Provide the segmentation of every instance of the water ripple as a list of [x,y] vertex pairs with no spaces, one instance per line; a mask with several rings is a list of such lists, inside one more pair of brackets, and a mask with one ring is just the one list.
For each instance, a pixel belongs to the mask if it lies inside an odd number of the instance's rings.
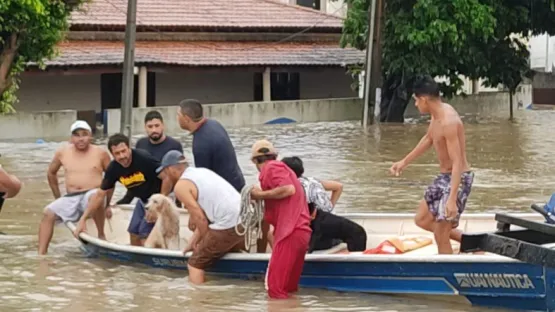
[[[183,272],[171,272],[84,258],[71,234],[64,228],[57,228],[47,257],[39,257],[36,253],[36,234],[43,208],[52,198],[46,179],[46,168],[55,151],[66,138],[41,144],[13,142],[0,142],[1,164],[23,180],[25,187],[17,199],[8,200],[1,214],[0,229],[10,235],[0,235],[0,310],[51,311],[140,311],[412,311],[420,312],[445,311],[481,311],[468,307],[390,296],[347,294],[325,291],[303,289],[296,298],[282,302],[268,301],[262,283],[221,279],[209,281],[205,286],[191,286]],[[365,133],[357,122],[341,123],[336,122],[233,128],[228,130],[236,148],[239,162],[249,184],[257,181],[256,169],[249,160],[250,147],[255,140],[266,138],[273,141],[281,156],[299,155],[305,162],[306,174],[323,179],[336,179],[344,183],[344,193],[337,207],[338,211],[361,212],[377,211],[400,212],[413,212],[425,189],[437,173],[434,152],[429,152],[405,171],[403,177],[393,178],[388,175],[388,169],[392,162],[400,159],[414,147],[426,130],[426,121],[414,119],[409,125],[376,125]],[[468,158],[477,174],[467,211],[526,211],[531,203],[545,201],[555,189],[555,152],[555,136],[549,135],[555,120],[555,113],[530,111],[515,123],[466,118]],[[186,156],[191,159],[191,135],[181,133],[176,135],[183,143]],[[117,187],[115,198],[123,196],[123,188]],[[105,144],[106,138],[99,138],[97,144]]]

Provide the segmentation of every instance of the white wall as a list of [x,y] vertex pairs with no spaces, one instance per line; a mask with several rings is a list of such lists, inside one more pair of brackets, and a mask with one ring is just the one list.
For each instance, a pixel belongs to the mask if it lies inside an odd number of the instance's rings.
[[[462,96],[458,96],[451,99],[446,99],[445,101],[453,106],[460,115],[464,115],[499,118],[509,118],[509,92],[485,92],[479,94],[471,95],[464,97]],[[519,92],[515,94],[513,106],[515,115],[521,114],[524,110],[517,110],[518,101],[522,101],[524,109],[531,104],[532,100],[532,90],[531,85],[522,85]],[[416,117],[420,115],[412,100],[405,112],[405,117]]]
[[77,112],[74,110],[61,110],[59,111],[49,111],[28,113],[26,112],[20,112],[16,114],[0,116],[0,139],[4,139],[41,138],[67,137],[72,123],[77,119]]
[[347,13],[347,7],[346,3],[342,0],[333,1],[329,0],[326,0],[327,4],[326,12],[330,14],[332,14],[345,18]]
[[319,69],[307,70],[300,71],[300,99],[307,99],[337,98],[356,97],[358,92],[353,91],[351,87],[353,81],[350,74],[343,68],[323,68]]
[[[362,101],[357,98],[345,98],[343,99],[330,99],[291,101],[259,102],[221,104],[213,104],[203,105],[205,116],[216,119],[226,126],[247,126],[264,124],[279,118],[287,118],[299,122],[337,121],[354,120],[360,120],[362,113]],[[176,120],[177,106],[165,106],[155,108],[163,115],[166,130],[170,133],[180,131]],[[153,108],[134,108],[132,114],[132,130],[136,135],[144,132],[144,115]],[[120,120],[121,114],[119,109],[109,109],[107,113],[107,124],[104,128],[109,135],[120,131]]]
[[544,34],[544,35],[535,36],[531,37],[529,41],[530,51],[530,62],[531,68],[540,71],[545,71],[546,65],[546,54],[548,54],[548,68],[547,72],[552,72],[553,68],[555,65],[555,36],[549,37],[549,44],[547,41],[548,35]]
[[[181,71],[165,72],[157,72],[156,77],[157,86],[156,91],[156,106],[171,106],[186,98],[194,98],[204,103],[250,102],[254,100],[254,81],[255,69],[237,69],[224,70],[189,69]],[[352,81],[345,68],[331,68],[318,68],[291,70],[300,72],[300,99],[342,98],[357,96],[350,86]]]
[[24,73],[21,77],[21,82],[18,94],[19,102],[15,107],[17,111],[25,112],[43,110],[63,110],[67,109],[82,110],[95,110],[99,113],[101,109],[100,74],[60,75],[56,75],[45,73],[34,74]]
[[253,91],[254,71],[242,70],[227,71],[223,72],[219,70],[187,69],[189,70],[169,72],[165,73],[159,72],[156,73],[156,106],[169,106],[176,105],[185,98],[194,98],[204,103],[244,102],[253,100]]
[[[335,15],[341,17],[346,17],[347,11],[347,6],[344,1],[345,0],[319,0],[321,5],[322,11],[326,13]],[[276,1],[281,2],[287,4],[295,4],[298,2],[295,0],[278,0]]]
[[[186,98],[195,98],[204,103],[250,102],[254,100],[254,69],[231,68],[229,69],[188,69],[156,72],[156,106],[171,106]],[[46,73],[31,74],[25,73],[22,77],[21,87],[18,93],[20,101],[16,106],[17,111],[27,112],[31,111],[72,109],[79,110],[101,110],[101,95],[100,74],[58,75]],[[340,98],[357,96],[350,87],[351,79],[344,68],[331,67],[327,68],[300,68],[300,99]]]

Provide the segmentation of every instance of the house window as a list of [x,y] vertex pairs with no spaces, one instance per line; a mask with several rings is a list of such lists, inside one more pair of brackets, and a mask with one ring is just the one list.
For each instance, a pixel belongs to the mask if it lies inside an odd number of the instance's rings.
[[[101,74],[101,110],[108,109],[120,108],[121,104],[122,80],[122,73],[109,73],[107,74]],[[150,107],[155,106],[156,98],[155,89],[156,91],[156,77],[154,72],[148,72],[147,77],[147,106]],[[133,107],[138,107],[138,75],[134,75],[134,84]]]
[[[273,72],[270,74],[271,94],[271,100],[275,101],[286,100],[296,100],[300,99],[300,75],[296,72],[291,73],[285,72]],[[254,101],[263,101],[263,73],[254,73]]]
[[317,10],[321,10],[320,4],[320,0],[297,0],[297,5],[306,7],[311,8]]

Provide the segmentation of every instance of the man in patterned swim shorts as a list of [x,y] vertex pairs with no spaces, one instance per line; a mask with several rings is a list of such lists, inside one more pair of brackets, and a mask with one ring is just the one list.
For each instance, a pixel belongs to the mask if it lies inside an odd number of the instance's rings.
[[415,104],[421,114],[431,114],[431,121],[427,132],[414,149],[403,159],[393,164],[389,172],[398,177],[406,166],[433,146],[436,152],[440,168],[440,173],[426,191],[415,216],[415,224],[425,230],[433,232],[438,248],[438,254],[453,254],[450,238],[459,242],[463,233],[457,229],[461,214],[464,212],[468,197],[470,194],[474,176],[466,157],[464,127],[459,115],[451,105],[442,102],[438,85],[430,75],[417,78],[413,87]]

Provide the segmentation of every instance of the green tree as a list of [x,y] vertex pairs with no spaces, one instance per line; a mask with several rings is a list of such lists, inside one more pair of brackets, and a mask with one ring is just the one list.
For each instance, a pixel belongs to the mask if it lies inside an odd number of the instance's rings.
[[69,26],[68,19],[72,10],[80,4],[83,0],[1,0],[0,5],[0,114],[11,113],[15,111],[13,106],[17,100],[15,93],[19,85],[19,74],[25,69],[25,65],[32,63],[42,66],[44,60],[54,57],[56,44],[61,41]]
[[[383,81],[380,121],[402,122],[404,112],[410,98],[412,81],[415,75],[427,73],[433,76],[447,78],[447,82],[441,84],[442,93],[449,98],[461,90],[462,84],[459,76],[465,76],[472,79],[485,78],[486,84],[491,86],[502,84],[514,91],[529,68],[528,61],[529,54],[523,43],[509,36],[516,34],[525,39],[531,34],[554,30],[555,13],[549,9],[551,0],[455,0],[451,1],[433,0],[386,0],[385,5],[383,32]],[[359,49],[364,49],[366,45],[367,13],[370,0],[347,0],[350,7],[344,24],[342,46],[349,45]]]
[[481,49],[484,53],[484,64],[480,66],[478,76],[485,79],[485,86],[496,86],[503,85],[509,92],[510,96],[509,107],[511,121],[513,117],[513,99],[518,87],[525,78],[533,78],[533,72],[529,64],[530,54],[527,44],[527,39],[532,35],[547,33],[551,34],[555,33],[555,10],[551,10],[555,4],[554,0],[545,1],[539,0],[532,1],[520,0],[505,1],[490,1],[497,23],[495,34]]

